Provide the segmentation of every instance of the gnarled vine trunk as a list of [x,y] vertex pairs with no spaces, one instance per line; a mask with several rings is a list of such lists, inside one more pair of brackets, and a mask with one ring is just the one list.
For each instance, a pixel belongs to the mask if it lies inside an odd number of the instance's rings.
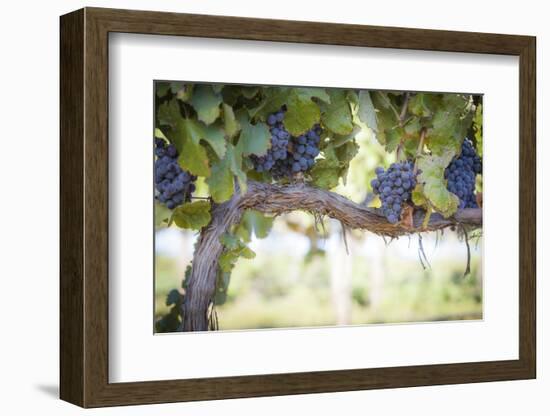
[[194,254],[191,275],[188,281],[182,309],[183,315],[182,331],[203,331],[209,328],[208,312],[214,296],[218,270],[218,262],[223,250],[220,238],[234,224],[239,222],[245,209],[254,209],[264,213],[277,215],[297,210],[307,211],[339,220],[346,228],[365,230],[392,238],[414,233],[439,230],[448,227],[460,225],[482,226],[482,209],[469,209],[459,210],[452,218],[444,218],[438,214],[433,213],[426,228],[421,228],[425,213],[417,210],[413,217],[413,227],[407,227],[402,224],[392,225],[374,209],[353,202],[341,195],[304,184],[280,185],[255,182],[249,182],[247,190],[244,195],[237,191],[229,201],[213,206],[211,223],[201,231]]

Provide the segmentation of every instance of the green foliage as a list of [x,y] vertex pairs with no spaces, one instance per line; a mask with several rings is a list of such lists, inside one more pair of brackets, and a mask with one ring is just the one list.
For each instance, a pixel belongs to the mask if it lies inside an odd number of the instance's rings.
[[193,95],[190,102],[196,111],[198,119],[208,125],[214,122],[220,116],[220,106],[222,102],[221,94],[215,91],[213,87],[208,85],[196,85],[193,92]]
[[361,121],[374,131],[378,131],[377,118],[376,111],[370,95],[369,91],[363,90],[358,93],[358,116]]
[[224,250],[220,258],[219,263],[220,270],[224,273],[230,273],[239,257],[242,257],[247,259],[251,259],[255,257],[255,253],[238,237],[231,234],[226,233],[220,237],[220,241],[224,247]]
[[194,201],[196,202],[186,203],[176,208],[173,213],[173,220],[176,225],[181,228],[192,229],[200,229],[208,224],[211,218],[210,211],[210,204],[206,201]]
[[[457,198],[447,191],[444,171],[449,162],[457,155],[468,132],[472,130],[478,153],[482,155],[482,103],[470,95],[450,93],[420,93],[375,91],[344,89],[195,84],[179,82],[157,82],[156,87],[157,106],[155,137],[174,143],[180,155],[178,161],[182,168],[199,177],[198,183],[207,184],[206,194],[217,204],[231,199],[237,188],[244,193],[247,189],[247,180],[272,181],[271,174],[254,172],[251,157],[264,156],[271,146],[270,131],[266,121],[268,116],[285,106],[284,126],[295,138],[319,123],[323,131],[320,145],[321,153],[313,167],[297,179],[325,189],[334,189],[341,183],[346,184],[349,167],[358,152],[358,136],[370,129],[387,154],[395,154],[398,160],[413,159],[421,170],[421,182],[413,194],[413,202],[419,207],[436,211],[446,216],[452,215],[457,209]],[[204,201],[200,204],[201,212],[184,212],[192,207],[187,203],[175,211],[172,216],[158,205],[155,211],[156,225],[165,225],[172,219],[177,225],[185,228],[200,229],[210,220],[209,202]],[[243,241],[247,241],[265,217],[247,213],[236,232]],[[225,260],[227,265],[232,264],[229,253]],[[365,177],[373,177],[366,172]]]
[[483,155],[483,128],[482,130],[483,115],[482,104],[479,104],[476,108],[473,123],[474,134],[477,153],[478,153],[480,157]]
[[270,146],[270,133],[266,124],[262,122],[259,122],[255,124],[251,124],[246,111],[243,110],[238,112],[237,116],[239,124],[242,128],[238,144],[239,146],[240,153],[245,156],[252,155],[260,156],[265,155]]
[[266,238],[268,235],[273,225],[274,217],[269,217],[256,210],[248,209],[244,213],[240,223],[236,228],[235,235],[245,242],[250,242],[253,233],[258,238]]
[[284,122],[285,127],[292,135],[297,136],[304,133],[320,120],[320,110],[318,105],[312,101],[311,89],[292,88],[286,101],[287,111]]
[[166,206],[155,201],[154,211],[155,221],[155,226],[158,227],[167,225],[172,214],[171,210],[166,207]]
[[321,102],[321,114],[323,125],[333,133],[341,135],[346,135],[351,133],[353,129],[352,116],[349,99],[345,90],[329,90],[330,103]]
[[[418,192],[421,188],[424,197],[434,208],[446,217],[455,213],[458,207],[459,202],[458,197],[447,190],[446,183],[444,176],[445,169],[453,158],[454,154],[450,149],[440,156],[432,155],[421,155],[418,159],[418,166],[421,171],[419,178],[419,182],[423,186],[414,190]],[[415,201],[420,202],[421,195],[415,194]]]
[[[237,190],[247,192],[247,180],[271,182],[275,179],[268,173],[259,173],[254,170],[253,158],[264,156],[271,149],[271,133],[266,120],[269,115],[285,108],[284,126],[295,138],[318,124],[322,130],[319,155],[311,169],[290,178],[278,179],[279,183],[305,182],[313,186],[338,192],[347,181],[350,164],[363,170],[360,178],[354,178],[355,183],[360,183],[365,197],[376,165],[386,165],[396,160],[411,159],[419,171],[418,184],[412,193],[412,203],[418,208],[426,211],[426,222],[433,211],[448,217],[457,211],[459,199],[447,190],[444,170],[460,151],[462,142],[469,133],[475,144],[478,154],[482,156],[482,98],[465,94],[397,92],[344,89],[196,84],[176,81],[155,83],[155,101],[156,105],[154,137],[174,144],[179,154],[178,162],[182,169],[198,177],[193,198],[200,194],[203,199],[185,203],[172,210],[155,202],[155,225],[160,228],[174,224],[181,228],[198,231],[210,223],[212,205],[229,201]],[[247,245],[253,238],[265,238],[271,232],[274,218],[253,210],[247,210],[238,224],[220,238],[223,247],[213,301],[215,305],[226,305],[231,274],[239,258],[251,259],[256,255]],[[183,294],[177,290],[168,291],[165,301],[167,313],[155,323],[158,332],[176,331],[181,325],[181,306],[191,271],[189,266],[183,284]],[[312,240],[311,258],[320,252],[315,243],[318,233],[313,225],[301,231]],[[280,293],[282,285],[274,285],[265,291]],[[479,189],[483,179],[479,175]],[[363,149],[368,142],[368,152]],[[322,270],[315,273],[316,279]]]
[[155,322],[155,331],[160,333],[175,332],[179,330],[181,323],[181,306],[183,301],[183,297],[180,292],[176,289],[172,289],[166,296],[165,305],[170,308],[168,312],[163,316]]
[[220,203],[230,199],[234,191],[234,181],[231,169],[232,160],[234,155],[232,150],[227,152],[226,157],[225,157],[214,162],[212,169],[212,174],[206,179],[206,183],[208,184],[212,199],[216,202]]

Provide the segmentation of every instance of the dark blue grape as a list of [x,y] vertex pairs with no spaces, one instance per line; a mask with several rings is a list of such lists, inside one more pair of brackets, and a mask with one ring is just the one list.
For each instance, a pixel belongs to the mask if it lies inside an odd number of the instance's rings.
[[475,196],[475,184],[476,174],[482,173],[482,167],[481,158],[476,153],[471,141],[467,138],[462,142],[461,154],[452,161],[445,171],[445,177],[447,180],[447,189],[459,198],[459,208],[478,208]]
[[375,170],[377,177],[370,182],[374,193],[380,196],[382,204],[382,213],[390,223],[395,224],[400,220],[403,203],[410,200],[412,190],[416,185],[416,174],[413,173],[413,163],[411,161],[397,162],[393,164],[386,170],[379,166]]
[[396,214],[392,213],[391,212],[388,216],[387,214],[387,218],[390,223],[394,224],[398,222],[398,218]]
[[315,158],[319,155],[319,151],[320,136],[322,132],[321,126],[315,125],[301,136],[294,137],[287,131],[283,123],[286,109],[284,106],[280,111],[269,115],[267,118],[267,123],[270,127],[271,139],[271,147],[265,156],[259,157],[252,155],[251,159],[257,172],[270,172],[275,179],[286,177],[291,177],[299,172],[304,172],[313,167],[315,163]]
[[154,174],[156,193],[156,199],[161,203],[165,204],[169,209],[173,209],[185,202],[190,200],[191,194],[195,190],[195,186],[192,182],[196,180],[196,177],[185,171],[180,167],[177,161],[178,153],[176,147],[172,144],[166,145],[165,141],[161,139],[155,139],[155,153],[157,157],[154,167]]

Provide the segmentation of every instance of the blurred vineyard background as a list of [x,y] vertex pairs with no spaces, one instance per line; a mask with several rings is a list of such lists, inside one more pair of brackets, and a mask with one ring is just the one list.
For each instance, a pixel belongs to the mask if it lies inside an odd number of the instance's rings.
[[[478,319],[482,319],[482,238],[478,236],[470,239],[471,257],[471,274],[464,276],[467,260],[467,247],[457,233],[448,229],[443,233],[422,234],[421,238],[426,260],[422,260],[418,234],[391,241],[367,232],[343,230],[339,222],[326,219],[319,225],[309,213],[295,212],[272,220],[258,219],[256,223],[256,235],[270,228],[265,238],[252,237],[249,247],[257,254],[253,260],[240,259],[231,275],[229,287],[223,303],[215,307],[220,330],[321,326]],[[163,227],[156,229],[155,244],[155,320],[167,312],[166,297],[173,288],[181,288],[185,271],[192,259],[197,234],[174,227]],[[360,146],[358,155],[352,160],[346,183],[342,183],[333,190],[359,203],[367,203],[375,167],[381,165],[386,166],[394,161],[377,142],[367,127],[356,138]],[[207,195],[208,191],[205,184],[198,181],[196,195]],[[156,212],[162,208],[156,204]]]

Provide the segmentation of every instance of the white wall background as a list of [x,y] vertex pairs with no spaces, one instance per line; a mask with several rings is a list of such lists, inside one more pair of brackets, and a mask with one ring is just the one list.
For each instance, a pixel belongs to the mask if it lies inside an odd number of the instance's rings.
[[539,355],[537,380],[298,396],[117,408],[87,411],[87,414],[117,415],[208,414],[260,414],[265,415],[298,414],[334,415],[346,410],[355,413],[441,415],[515,414],[548,415],[550,410],[550,361],[546,356],[550,332],[546,319],[550,310],[543,303],[550,300],[549,285],[543,281],[548,264],[543,258],[549,239],[550,228],[541,214],[550,208],[543,183],[550,180],[544,161],[550,157],[550,146],[544,142],[543,121],[546,103],[550,102],[550,66],[543,67],[550,54],[550,29],[545,2],[530,0],[515,2],[485,2],[466,0],[445,5],[438,1],[397,0],[373,3],[346,0],[315,2],[284,0],[269,2],[237,0],[222,2],[213,0],[175,1],[127,0],[114,2],[54,0],[46,2],[20,0],[13,2],[4,2],[0,16],[1,45],[0,82],[0,114],[3,130],[0,158],[2,201],[0,205],[0,240],[2,247],[0,259],[0,310],[2,338],[0,345],[0,408],[3,414],[40,414],[73,415],[84,411],[57,400],[58,368],[58,82],[58,16],[83,6],[96,6],[303,20],[536,35],[538,43],[538,192],[539,198],[538,213],[538,311]]

